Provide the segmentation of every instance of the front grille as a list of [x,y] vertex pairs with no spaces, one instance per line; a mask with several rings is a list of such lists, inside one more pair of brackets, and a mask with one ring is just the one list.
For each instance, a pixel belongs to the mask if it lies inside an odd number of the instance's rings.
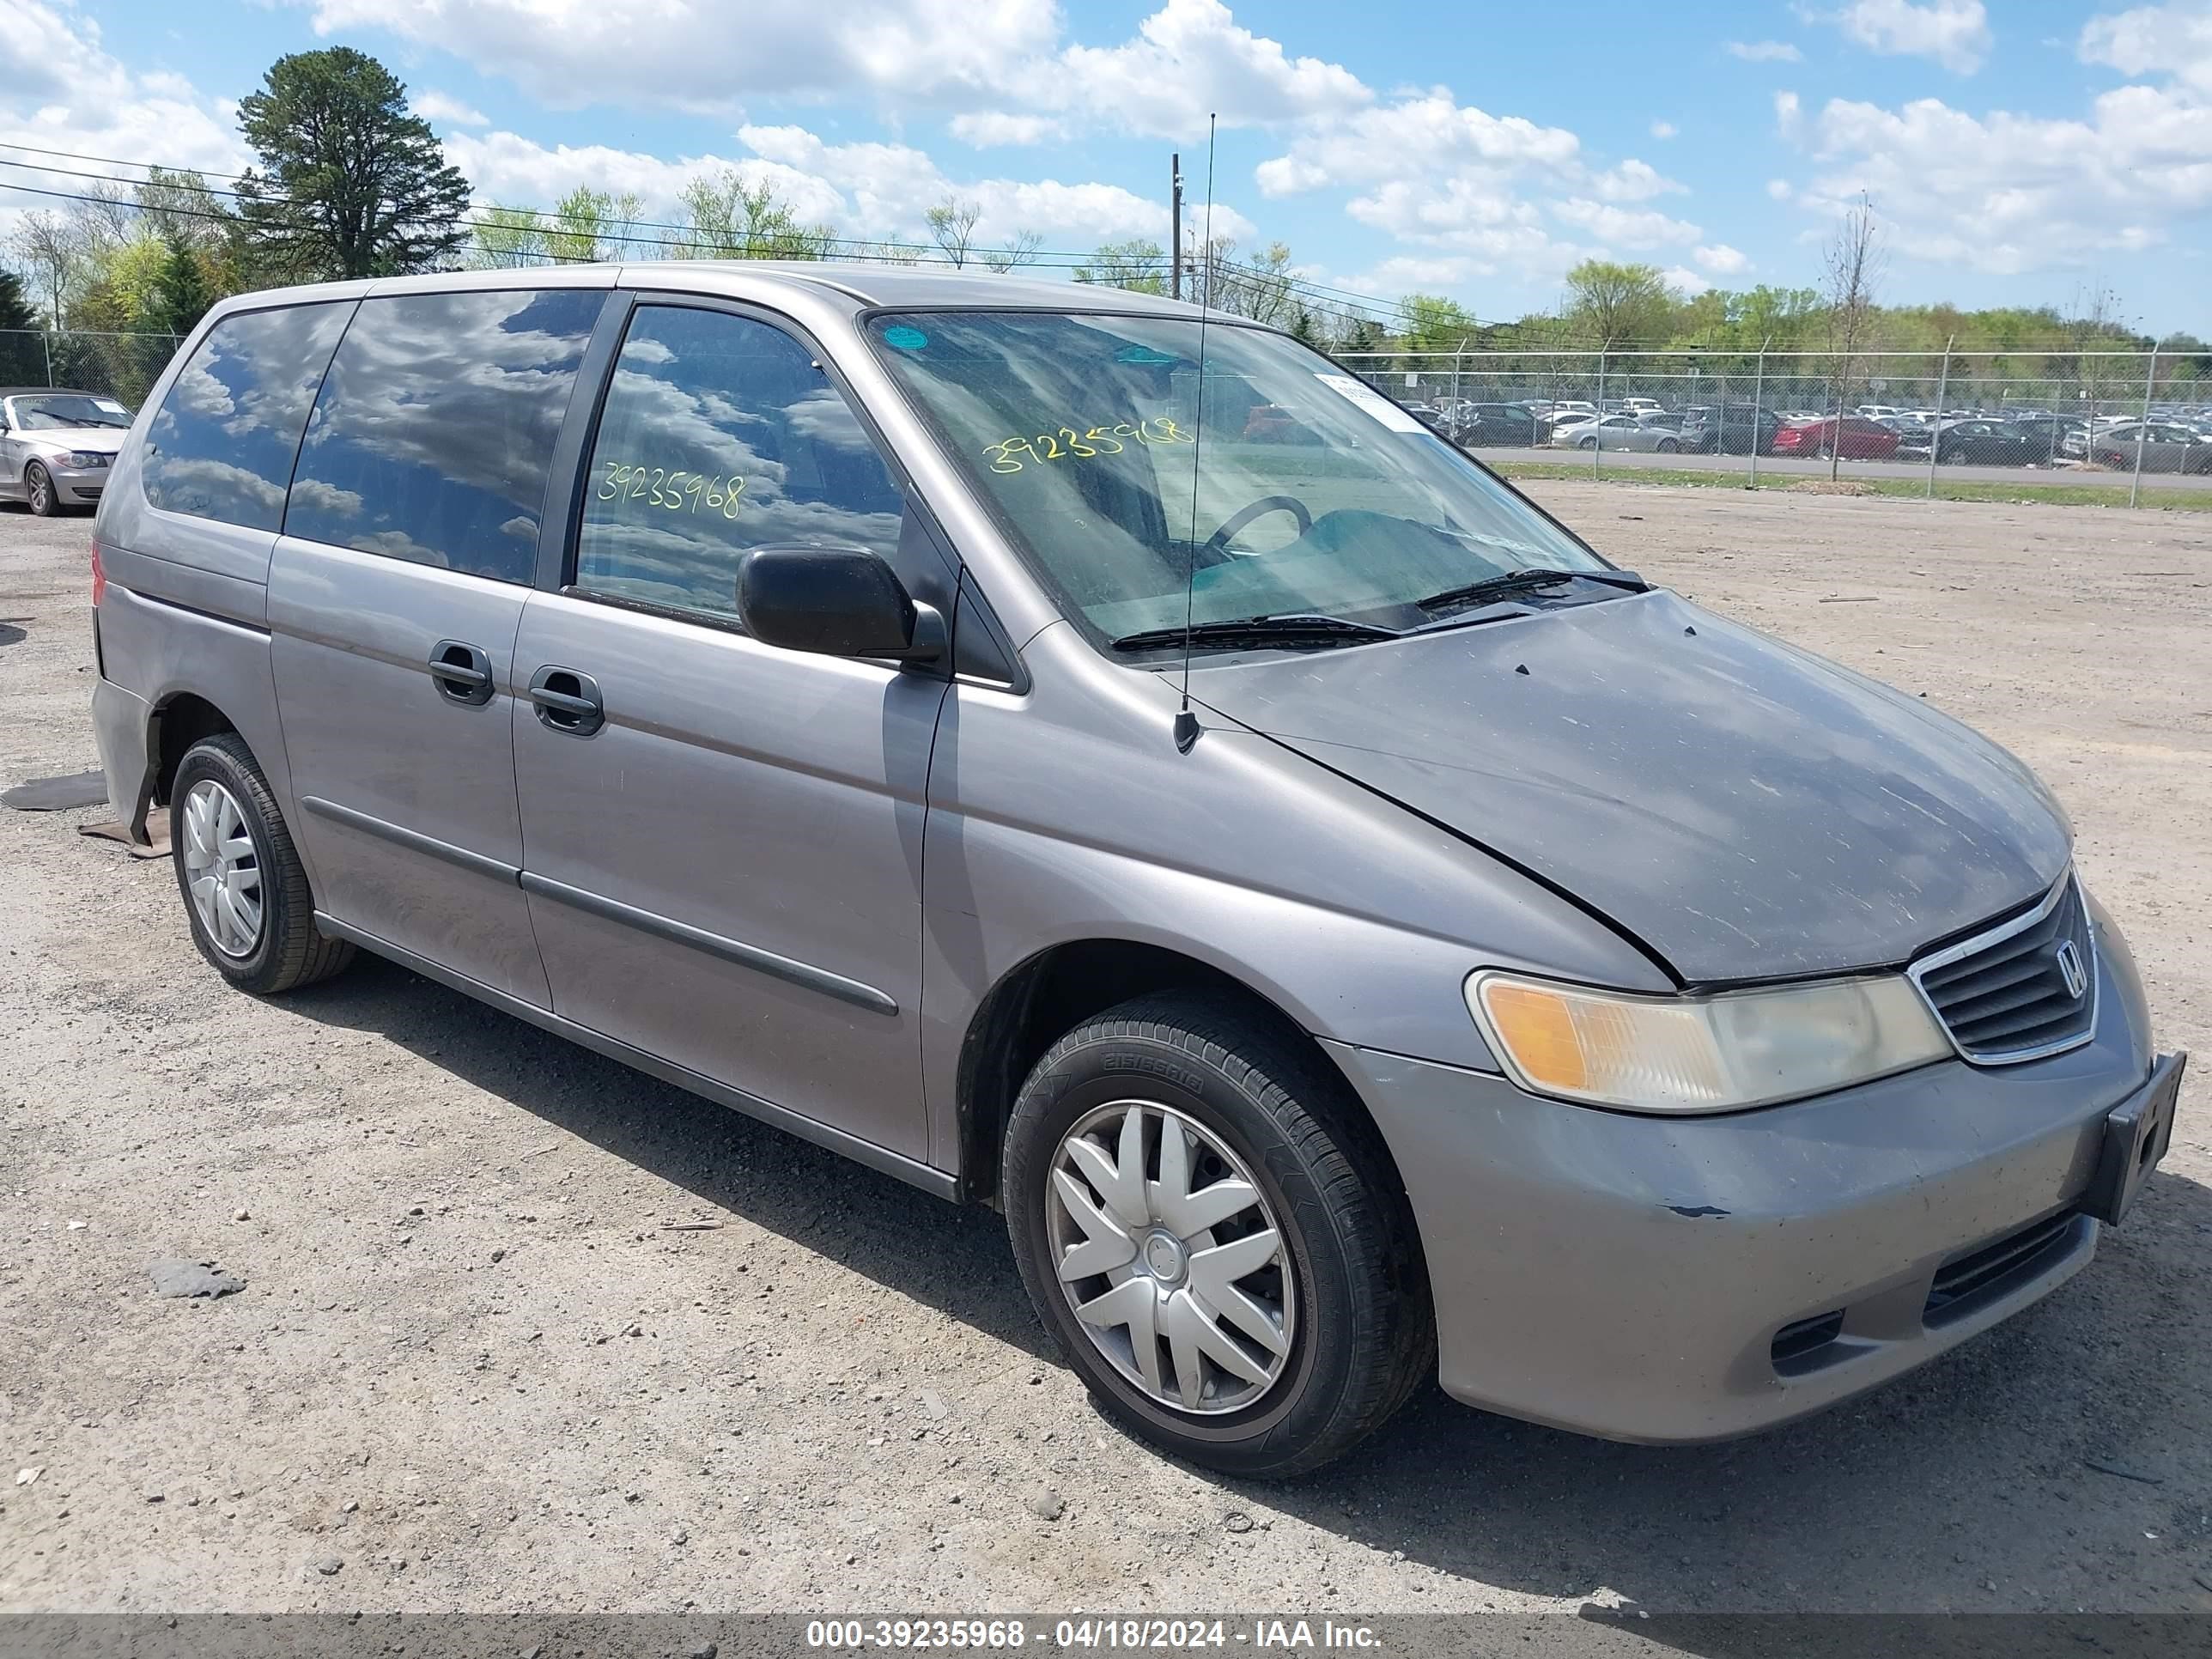
[[2023,914],[1920,961],[1909,970],[1964,1057],[1978,1063],[2002,1064],[2040,1057],[2087,1041],[2094,1027],[2096,996],[2094,942],[2078,884],[2070,872],[2044,901]]
[[1935,1275],[1923,1310],[1923,1323],[1933,1326],[1966,1316],[2045,1270],[2072,1245],[2081,1218],[2070,1210],[2046,1218],[1945,1264]]

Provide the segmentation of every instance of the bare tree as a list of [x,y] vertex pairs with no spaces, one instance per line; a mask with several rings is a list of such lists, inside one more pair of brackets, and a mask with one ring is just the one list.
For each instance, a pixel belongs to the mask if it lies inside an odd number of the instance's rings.
[[34,209],[24,214],[10,240],[11,250],[38,283],[47,302],[47,326],[58,329],[63,325],[64,297],[76,259],[77,240],[69,221],[63,215],[47,209]]
[[927,210],[926,219],[932,238],[956,268],[964,266],[971,247],[975,229],[981,216],[981,205],[974,200],[950,196]]
[[1032,230],[1021,230],[1000,249],[984,252],[980,257],[989,270],[1001,274],[1035,262],[1043,240],[1041,234]]
[[1844,408],[1855,362],[1877,314],[1878,291],[1887,268],[1887,237],[1868,193],[1863,191],[1845,214],[1823,252],[1830,342],[1834,356],[1836,428],[1830,443],[1831,479],[1838,476]]

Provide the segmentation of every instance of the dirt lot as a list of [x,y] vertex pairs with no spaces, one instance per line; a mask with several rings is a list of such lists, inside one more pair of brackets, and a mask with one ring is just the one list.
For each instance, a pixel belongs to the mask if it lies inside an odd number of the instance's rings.
[[[0,1000],[0,1607],[20,1609],[1184,1609],[1779,1608],[2212,1608],[2212,524],[2160,515],[1549,483],[1540,495],[1613,555],[1725,611],[1926,695],[2014,748],[2052,781],[2078,823],[2081,867],[2133,939],[2166,1042],[2201,1054],[2166,1171],[2087,1273],[2040,1308],[1875,1397],[1757,1440],[1693,1450],[1615,1447],[1479,1415],[1430,1392],[1364,1455],[1289,1488],[1238,1487],[1170,1465],[1108,1427],[1042,1346],[994,1215],[961,1211],[617,1067],[380,963],[280,1004],[228,993],[191,951],[170,871],[71,833],[91,812],[0,813],[8,930]],[[45,524],[0,517],[0,784],[93,767],[85,523]],[[213,1256],[250,1285],[215,1304],[155,1299],[149,1260]]]

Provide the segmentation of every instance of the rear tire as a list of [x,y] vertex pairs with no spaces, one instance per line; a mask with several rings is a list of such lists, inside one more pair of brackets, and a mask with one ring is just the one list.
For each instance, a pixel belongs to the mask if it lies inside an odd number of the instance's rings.
[[223,732],[200,741],[185,753],[171,790],[173,862],[195,944],[204,958],[235,987],[258,995],[277,995],[334,975],[350,963],[356,951],[350,942],[326,938],[314,926],[313,897],[303,866],[252,752],[236,733]]
[[1674,440],[1661,440],[1656,447],[1658,453],[1675,453],[1680,452],[1680,445]]
[[[1334,1460],[1380,1427],[1435,1370],[1435,1339],[1427,1279],[1399,1184],[1376,1134],[1339,1077],[1230,1000],[1162,993],[1133,1000],[1078,1027],[1042,1057],[1022,1089],[1006,1132],[1000,1186],[1014,1254],[1037,1314],[1103,1409],[1133,1433],[1172,1455],[1230,1474],[1281,1480]],[[1098,1271],[1064,1282],[1060,1273],[1085,1251]],[[1172,1133],[1184,1156],[1169,1157]]]
[[58,495],[46,470],[40,464],[34,461],[27,464],[24,472],[25,495],[29,511],[33,515],[43,518],[57,516],[60,509]]

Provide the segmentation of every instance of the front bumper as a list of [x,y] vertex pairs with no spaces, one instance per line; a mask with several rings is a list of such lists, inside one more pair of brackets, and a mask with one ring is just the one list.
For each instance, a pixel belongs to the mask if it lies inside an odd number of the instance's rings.
[[78,469],[57,462],[47,464],[49,477],[54,485],[58,500],[66,505],[94,506],[101,497],[112,469],[108,467]]
[[1394,1154],[1417,1222],[1436,1303],[1442,1385],[1465,1403],[1613,1439],[1669,1443],[1730,1437],[1820,1410],[1916,1366],[2040,1298],[2088,1262],[2099,1224],[2074,1212],[2096,1171],[2106,1114],[2145,1083],[2153,1059],[2142,993],[2125,945],[2093,901],[2100,980],[2098,1029],[2089,1044],[2041,1062],[1990,1070],[1951,1060],[1816,1099],[1716,1118],[1635,1116],[1536,1098],[1501,1077],[1335,1043],[1327,1045],[1366,1103]]

